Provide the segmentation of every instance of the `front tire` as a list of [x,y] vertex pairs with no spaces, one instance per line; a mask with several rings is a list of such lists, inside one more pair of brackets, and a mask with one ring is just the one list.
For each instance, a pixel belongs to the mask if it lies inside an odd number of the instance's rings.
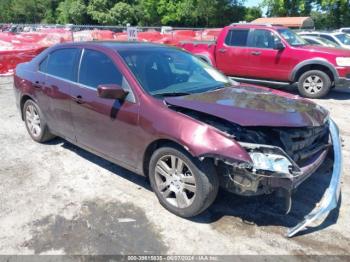
[[219,181],[213,163],[208,160],[200,161],[194,158],[186,151],[176,147],[169,146],[157,149],[153,154],[150,161],[149,176],[151,185],[161,205],[171,212],[182,217],[192,217],[202,212],[210,206],[216,198],[219,186]]
[[332,85],[330,78],[325,72],[317,70],[311,70],[306,72],[301,75],[298,81],[298,90],[300,94],[304,97],[311,98],[321,98],[327,95],[329,92],[331,88],[331,83]]
[[37,142],[41,143],[46,142],[54,138],[55,136],[50,133],[47,124],[39,107],[33,100],[27,100],[24,105],[23,108],[23,113],[25,125],[28,132],[32,139]]

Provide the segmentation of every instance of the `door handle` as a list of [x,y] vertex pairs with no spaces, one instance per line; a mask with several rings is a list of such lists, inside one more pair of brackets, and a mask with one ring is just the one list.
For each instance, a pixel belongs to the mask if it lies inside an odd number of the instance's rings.
[[220,48],[218,51],[221,53],[224,53],[228,50],[224,48]]
[[83,96],[79,95],[75,97],[72,97],[73,101],[74,101],[78,104],[84,104],[85,102],[82,98],[82,97]]
[[257,56],[258,56],[262,53],[259,51],[252,51],[251,54]]
[[[36,89],[41,89],[42,87],[42,85],[41,86],[40,81],[35,81],[33,85],[33,87],[38,88]],[[45,83],[41,83],[43,84]]]

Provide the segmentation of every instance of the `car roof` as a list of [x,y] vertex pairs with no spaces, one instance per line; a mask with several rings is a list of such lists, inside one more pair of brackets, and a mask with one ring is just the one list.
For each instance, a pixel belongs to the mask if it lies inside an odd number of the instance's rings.
[[179,49],[177,48],[166,45],[154,43],[144,42],[140,42],[134,41],[136,42],[122,41],[83,41],[79,42],[76,42],[64,43],[56,45],[56,48],[69,47],[79,46],[86,47],[104,47],[118,51],[134,49],[140,50],[145,49],[155,48],[174,49]]
[[287,27],[281,25],[267,24],[249,23],[234,23],[228,26],[231,28],[246,28],[263,29],[269,29],[267,28],[274,29],[286,29]]

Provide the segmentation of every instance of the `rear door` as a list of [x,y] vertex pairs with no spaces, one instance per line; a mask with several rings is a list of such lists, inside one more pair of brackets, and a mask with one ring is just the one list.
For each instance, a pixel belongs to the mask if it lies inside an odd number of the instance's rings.
[[77,67],[81,50],[78,48],[64,48],[52,51],[40,65],[39,70],[46,75],[45,82],[43,88],[44,92],[48,98],[48,104],[45,110],[45,115],[47,119],[49,127],[58,135],[71,140],[75,139],[73,126],[70,109],[71,101],[70,93],[73,85],[74,87],[77,76]]
[[246,76],[248,63],[249,55],[247,47],[248,37],[249,33],[249,29],[245,29],[233,28],[228,31],[226,37],[222,46],[218,46],[216,52],[216,58],[217,68],[225,74],[231,76]]
[[[138,125],[138,115],[139,105],[128,82],[111,57],[113,54],[111,50],[104,52],[92,49],[84,49],[81,59],[77,85],[71,91],[71,95],[73,100],[71,108],[75,132],[78,143],[114,160],[120,161],[132,167],[136,165],[137,156],[134,151],[138,148],[133,143],[137,143],[140,132]],[[100,98],[97,92],[97,87],[103,84],[116,84],[122,87],[129,92],[125,100],[119,100]]]

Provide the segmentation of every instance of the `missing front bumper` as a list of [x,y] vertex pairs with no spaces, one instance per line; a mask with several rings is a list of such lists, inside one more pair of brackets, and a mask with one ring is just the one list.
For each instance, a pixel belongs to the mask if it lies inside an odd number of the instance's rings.
[[342,172],[342,161],[341,142],[338,128],[334,122],[330,118],[330,133],[333,146],[334,155],[334,159],[332,176],[329,187],[326,190],[320,202],[316,206],[309,214],[305,216],[304,220],[299,223],[295,226],[288,229],[287,233],[287,237],[291,237],[310,226],[320,225],[327,217],[331,210],[337,207],[337,205],[340,193],[340,183]]

